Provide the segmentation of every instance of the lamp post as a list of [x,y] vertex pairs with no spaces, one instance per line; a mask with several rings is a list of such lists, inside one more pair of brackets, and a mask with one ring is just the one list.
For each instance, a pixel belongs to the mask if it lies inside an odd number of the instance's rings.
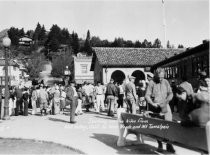
[[65,87],[66,86],[68,85],[68,81],[70,77],[69,77],[71,73],[68,67],[67,65],[64,71],[65,81],[64,79],[65,83]]
[[9,98],[8,83],[8,55],[7,55],[9,50],[10,44],[11,46],[11,42],[10,38],[6,37],[4,38],[3,39],[3,45],[5,49],[5,96],[4,111],[4,115],[3,119],[6,120],[10,119],[9,118]]

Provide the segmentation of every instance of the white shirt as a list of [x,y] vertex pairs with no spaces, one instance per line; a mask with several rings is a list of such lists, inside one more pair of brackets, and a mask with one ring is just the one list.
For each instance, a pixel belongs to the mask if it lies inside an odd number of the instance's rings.
[[78,95],[75,87],[72,87],[74,91],[74,97],[77,97]]

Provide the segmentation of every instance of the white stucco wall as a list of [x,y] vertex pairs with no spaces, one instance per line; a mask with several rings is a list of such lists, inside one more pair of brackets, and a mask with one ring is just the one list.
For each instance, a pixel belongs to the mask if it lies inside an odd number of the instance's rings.
[[150,72],[146,72],[145,73],[144,68],[132,67],[134,68],[106,68],[108,69],[104,68],[103,69],[103,81],[105,84],[109,83],[111,76],[114,71],[118,70],[122,71],[125,75],[126,79],[126,82],[128,82],[128,78],[134,71],[138,70],[142,71],[145,75],[146,82],[147,80],[147,73],[148,73]]
[[[92,59],[92,57],[74,57],[74,67],[75,71],[74,69],[75,75],[74,73],[75,78],[74,76],[76,82],[81,82],[81,83],[85,81],[91,81],[93,82],[94,77],[94,73],[95,72],[91,71],[90,70]],[[87,65],[87,73],[82,73],[82,65]]]
[[[20,80],[20,76],[21,72],[18,67],[15,67],[15,68],[12,66],[8,66],[8,76],[12,77],[11,78],[11,85],[15,85],[19,84]],[[0,66],[0,77],[5,77],[5,73],[4,66]],[[3,83],[4,85],[4,80]]]

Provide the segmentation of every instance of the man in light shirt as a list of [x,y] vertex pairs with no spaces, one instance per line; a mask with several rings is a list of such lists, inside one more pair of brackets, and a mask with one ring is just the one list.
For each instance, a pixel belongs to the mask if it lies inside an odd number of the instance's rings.
[[101,86],[101,82],[98,81],[97,84],[96,88],[95,86],[96,92],[96,112],[98,112],[99,114],[100,110],[100,105],[102,109],[103,112],[104,110],[104,95],[103,97],[104,93],[104,88],[102,84]]

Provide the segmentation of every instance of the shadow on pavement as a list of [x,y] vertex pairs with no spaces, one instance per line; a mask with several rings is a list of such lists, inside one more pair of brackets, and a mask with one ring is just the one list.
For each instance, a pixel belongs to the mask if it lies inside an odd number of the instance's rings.
[[107,134],[103,134],[93,133],[93,137],[89,137],[92,138],[97,139],[99,141],[116,150],[116,154],[159,154],[156,151],[157,148],[147,144],[141,144],[131,145],[120,147],[117,146],[117,142],[118,136]]
[[53,118],[49,117],[48,119],[51,121],[58,122],[69,123],[69,121],[64,120],[56,118]]
[[104,119],[114,120],[118,120],[114,117],[111,117],[98,115],[94,117]]

